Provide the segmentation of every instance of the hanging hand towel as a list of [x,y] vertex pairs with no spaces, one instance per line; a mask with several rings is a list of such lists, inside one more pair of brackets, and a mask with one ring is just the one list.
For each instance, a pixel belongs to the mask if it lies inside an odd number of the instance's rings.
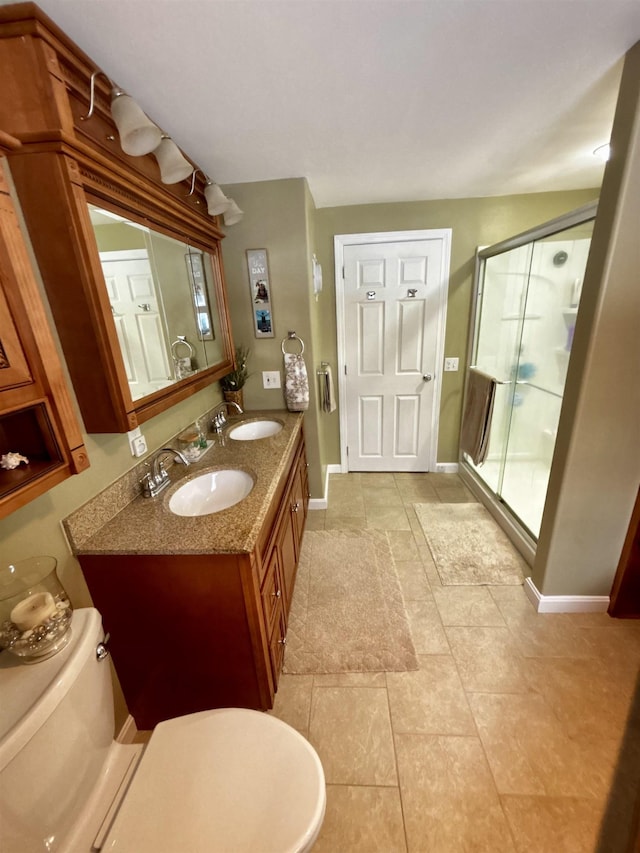
[[308,409],[309,403],[309,389],[308,378],[305,363],[301,354],[284,353],[285,387],[284,392],[286,404],[289,411],[304,411]]
[[322,376],[322,410],[329,413],[336,409],[336,404],[333,381],[331,366],[324,366],[324,373]]
[[461,450],[469,455],[475,465],[480,465],[485,461],[488,451],[490,433],[496,386],[496,379],[476,369],[469,369],[467,395],[461,429],[460,446]]

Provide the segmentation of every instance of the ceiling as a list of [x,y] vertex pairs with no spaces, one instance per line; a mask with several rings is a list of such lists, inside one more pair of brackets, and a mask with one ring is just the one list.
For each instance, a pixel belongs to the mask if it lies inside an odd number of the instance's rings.
[[134,96],[143,108],[207,174],[221,185],[305,176],[317,207],[446,198],[484,196],[592,187],[600,184],[604,165],[591,152],[609,138],[623,54],[640,38],[640,0],[165,0],[40,0],[39,5],[112,79]]

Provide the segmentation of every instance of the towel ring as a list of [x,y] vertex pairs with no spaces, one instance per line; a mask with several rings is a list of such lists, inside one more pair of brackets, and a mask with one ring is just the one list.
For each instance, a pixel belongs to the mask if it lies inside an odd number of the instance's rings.
[[174,360],[179,360],[180,356],[177,355],[176,349],[179,345],[183,345],[187,347],[189,351],[187,357],[192,357],[195,351],[192,345],[186,340],[186,336],[179,335],[176,340],[171,344],[171,348],[172,356]]
[[300,353],[297,354],[300,355],[304,354],[305,347],[304,343],[301,338],[298,337],[295,332],[288,332],[288,337],[282,340],[281,347],[283,355],[288,353],[285,349],[285,343],[290,340],[294,340],[299,342],[301,347]]

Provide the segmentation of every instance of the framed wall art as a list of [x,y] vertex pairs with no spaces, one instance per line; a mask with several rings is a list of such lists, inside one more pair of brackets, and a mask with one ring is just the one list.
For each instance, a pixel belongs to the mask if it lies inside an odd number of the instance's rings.
[[274,327],[271,296],[271,285],[269,275],[267,249],[246,249],[250,292],[253,317],[254,331],[256,338],[269,338],[274,337]]
[[189,252],[185,257],[190,284],[198,332],[199,340],[214,340],[215,336],[211,319],[202,254],[197,252]]

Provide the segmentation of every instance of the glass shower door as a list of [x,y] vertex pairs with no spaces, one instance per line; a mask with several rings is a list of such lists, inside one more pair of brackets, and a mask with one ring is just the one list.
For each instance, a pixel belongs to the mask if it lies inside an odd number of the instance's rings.
[[481,260],[472,364],[498,380],[487,460],[477,467],[466,457],[466,462],[536,541],[540,530],[576,318],[593,225],[593,218],[573,227],[532,240]]
[[531,262],[532,246],[523,246],[487,259],[484,268],[478,296],[479,307],[474,364],[478,369],[497,379],[497,385],[490,434],[488,459],[480,466],[471,464],[490,488],[497,494],[501,492],[507,448],[514,402],[514,366],[517,361],[522,331],[522,319],[526,296],[526,286]]

